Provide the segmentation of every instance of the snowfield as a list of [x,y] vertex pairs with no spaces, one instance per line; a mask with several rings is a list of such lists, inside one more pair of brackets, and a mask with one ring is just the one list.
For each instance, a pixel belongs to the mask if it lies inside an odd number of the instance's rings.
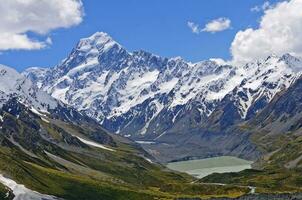
[[8,178],[7,178],[0,174],[0,182],[7,187],[12,190],[14,195],[15,195],[14,200],[58,200],[58,198],[48,195],[41,194],[37,192],[31,190],[25,187],[24,185],[18,184],[14,181]]

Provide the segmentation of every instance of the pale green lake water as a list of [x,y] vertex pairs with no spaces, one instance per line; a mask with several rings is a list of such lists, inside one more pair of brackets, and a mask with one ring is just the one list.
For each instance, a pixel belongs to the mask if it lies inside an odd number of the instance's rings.
[[250,169],[253,162],[234,157],[228,156],[222,156],[220,157],[216,157],[204,159],[194,160],[184,161],[174,162],[168,163],[167,167],[171,169],[176,171],[185,172],[198,178],[202,178],[213,173],[237,172],[241,171],[245,169]]

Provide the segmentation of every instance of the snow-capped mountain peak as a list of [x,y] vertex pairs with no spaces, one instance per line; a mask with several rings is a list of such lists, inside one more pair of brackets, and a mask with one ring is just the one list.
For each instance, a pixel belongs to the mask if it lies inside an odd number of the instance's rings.
[[93,54],[95,53],[99,53],[107,51],[114,46],[119,47],[117,48],[122,48],[120,44],[119,44],[110,37],[107,33],[101,32],[97,32],[91,36],[90,37],[81,39],[76,48],[78,50],[84,52]]

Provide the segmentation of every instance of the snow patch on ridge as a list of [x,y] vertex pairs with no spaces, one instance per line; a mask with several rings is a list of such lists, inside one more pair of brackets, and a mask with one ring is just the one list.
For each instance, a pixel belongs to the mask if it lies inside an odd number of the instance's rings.
[[116,151],[116,150],[106,147],[105,146],[95,142],[86,140],[80,137],[76,136],[79,140],[85,144],[99,148],[110,151]]

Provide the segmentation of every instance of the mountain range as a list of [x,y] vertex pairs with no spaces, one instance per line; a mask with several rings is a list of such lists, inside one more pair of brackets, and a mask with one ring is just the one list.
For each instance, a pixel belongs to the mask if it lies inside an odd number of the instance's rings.
[[[29,68],[22,74],[35,83],[37,87],[64,103],[86,114],[99,122],[103,127],[111,132],[128,137],[143,144],[146,150],[162,162],[174,160],[230,154],[250,159],[256,159],[262,153],[247,139],[248,135],[243,134],[238,137],[234,134],[221,134],[226,129],[240,122],[246,121],[258,114],[280,92],[287,89],[300,77],[302,66],[299,59],[289,54],[280,56],[274,55],[240,66],[235,66],[227,63],[222,65],[212,60],[203,61],[195,63],[188,62],[179,57],[167,59],[144,51],[129,52],[107,34],[102,32],[98,32],[89,37],[81,39],[68,56],[59,64],[52,68]],[[214,128],[218,130],[221,135],[207,133]],[[227,144],[222,147],[216,143]]]

